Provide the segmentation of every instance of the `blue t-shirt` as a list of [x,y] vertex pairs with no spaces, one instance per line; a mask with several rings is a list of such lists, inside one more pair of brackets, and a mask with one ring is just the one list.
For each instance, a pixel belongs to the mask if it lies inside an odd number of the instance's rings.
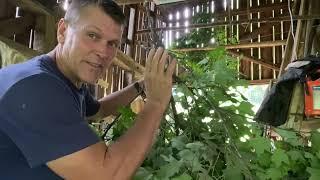
[[89,126],[85,118],[95,114],[99,108],[99,103],[93,99],[85,87],[78,89],[59,71],[53,59],[46,55],[42,55],[34,58],[23,63],[9,66],[0,70],[0,180],[51,180],[62,179],[47,167],[46,163],[72,153],[76,152],[93,144],[97,143],[99,139]]

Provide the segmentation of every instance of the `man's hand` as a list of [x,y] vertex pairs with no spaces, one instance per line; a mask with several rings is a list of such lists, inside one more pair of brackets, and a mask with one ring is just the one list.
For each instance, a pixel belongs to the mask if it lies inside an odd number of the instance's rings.
[[[144,81],[147,99],[148,102],[154,104],[158,104],[161,109],[165,110],[171,97],[172,89],[172,76],[174,72],[176,65],[176,60],[169,61],[169,56],[167,51],[162,48],[158,48],[157,50],[153,49],[150,51],[147,59],[145,73]],[[165,68],[167,63],[169,65]]]

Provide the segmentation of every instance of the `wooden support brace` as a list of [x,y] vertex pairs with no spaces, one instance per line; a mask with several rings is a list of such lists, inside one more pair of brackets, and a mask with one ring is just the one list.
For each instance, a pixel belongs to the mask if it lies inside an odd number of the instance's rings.
[[[255,48],[271,47],[276,46],[281,46],[286,44],[286,41],[284,40],[279,40],[277,41],[267,41],[261,42],[247,43],[232,45],[227,45],[222,47],[225,47],[227,49],[238,49]],[[208,51],[216,49],[216,47],[207,47],[203,48],[187,48],[177,49],[173,49],[173,51],[180,52],[200,51]]]
[[259,64],[264,67],[272,69],[278,71],[280,70],[280,67],[278,67],[273,64],[271,64],[262,59],[257,59],[253,57],[246,56],[234,51],[230,50],[228,50],[228,54],[233,55],[231,56],[236,56],[241,58],[241,60],[244,60],[255,63],[255,64]]
[[263,79],[261,80],[250,80],[249,83],[251,85],[263,85],[268,84],[272,81],[274,81],[274,79]]
[[116,57],[126,65],[133,71],[134,71],[136,76],[142,76],[144,74],[145,68],[141,65],[135,62],[134,61],[133,59],[122,52],[123,51],[118,50],[117,55]]

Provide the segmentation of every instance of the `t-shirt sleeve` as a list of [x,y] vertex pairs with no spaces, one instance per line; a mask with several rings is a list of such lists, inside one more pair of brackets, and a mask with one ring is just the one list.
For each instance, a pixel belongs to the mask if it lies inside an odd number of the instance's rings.
[[85,98],[86,108],[86,117],[89,117],[95,115],[97,113],[98,113],[100,107],[100,103],[92,96],[88,90],[86,90]]
[[64,85],[61,81],[56,78],[49,75],[34,75],[18,82],[6,93],[1,101],[1,107],[7,107],[0,110],[2,114],[5,114],[4,119],[1,119],[1,125],[6,133],[14,142],[24,155],[31,167],[35,167],[64,156],[76,152],[100,141],[99,139],[91,129],[82,115],[78,103],[68,87]]

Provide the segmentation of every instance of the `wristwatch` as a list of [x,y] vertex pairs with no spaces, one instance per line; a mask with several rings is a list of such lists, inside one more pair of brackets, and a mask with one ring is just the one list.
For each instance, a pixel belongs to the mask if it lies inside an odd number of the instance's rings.
[[146,93],[145,95],[144,88],[141,86],[140,86],[139,82],[135,82],[134,85],[135,88],[139,95],[141,95],[144,100],[146,97]]

